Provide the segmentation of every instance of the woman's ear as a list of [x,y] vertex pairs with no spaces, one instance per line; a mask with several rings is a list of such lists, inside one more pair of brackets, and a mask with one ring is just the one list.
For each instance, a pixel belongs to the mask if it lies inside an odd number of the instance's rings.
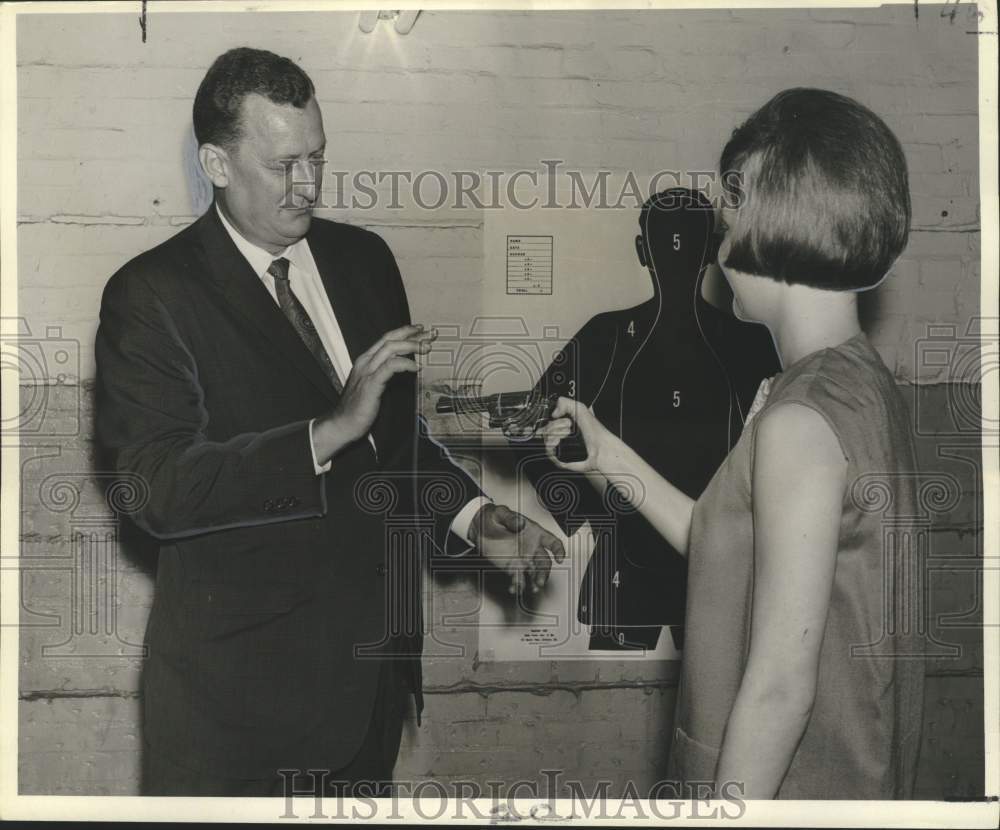
[[701,276],[700,290],[702,298],[712,306],[731,314],[733,310],[733,300],[734,296],[732,290],[718,265],[713,262],[706,266]]

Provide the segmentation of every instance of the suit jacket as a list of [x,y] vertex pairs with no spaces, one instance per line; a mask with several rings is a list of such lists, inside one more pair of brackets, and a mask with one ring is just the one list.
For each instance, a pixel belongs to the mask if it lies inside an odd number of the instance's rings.
[[[133,522],[160,541],[156,586],[145,638],[149,651],[143,674],[144,737],[155,749],[190,767],[236,777],[271,777],[279,767],[335,769],[351,761],[364,736],[373,704],[379,654],[404,658],[420,707],[420,554],[454,554],[462,549],[448,530],[453,517],[479,490],[424,433],[413,373],[398,374],[388,383],[373,430],[378,457],[367,440],[357,441],[334,458],[331,471],[318,477],[313,466],[307,422],[338,403],[333,386],[222,226],[214,207],[188,228],[129,262],[110,279],[104,291],[97,340],[97,435],[119,471],[137,475],[146,484],[131,506]],[[353,360],[385,333],[410,321],[406,296],[394,258],[381,237],[359,228],[314,218],[307,239]]]

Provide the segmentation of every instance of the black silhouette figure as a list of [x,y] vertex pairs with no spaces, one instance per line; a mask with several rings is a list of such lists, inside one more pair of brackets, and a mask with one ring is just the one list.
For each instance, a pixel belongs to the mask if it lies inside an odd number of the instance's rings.
[[[557,394],[578,399],[592,407],[598,419],[633,448],[662,475],[696,499],[736,441],[761,380],[781,369],[770,333],[763,326],[744,322],[703,299],[701,288],[706,267],[714,258],[717,246],[712,206],[701,193],[677,187],[652,196],[641,209],[636,251],[653,279],[654,297],[638,306],[596,315],[559,352],[533,390],[542,395]],[[599,493],[583,476],[555,468],[537,442],[518,464],[565,533],[571,534],[589,520],[597,540],[579,594],[578,619],[590,627],[590,649],[655,649],[663,626],[669,626],[676,646],[682,648],[686,590],[686,560],[665,541],[647,521],[612,490]]]

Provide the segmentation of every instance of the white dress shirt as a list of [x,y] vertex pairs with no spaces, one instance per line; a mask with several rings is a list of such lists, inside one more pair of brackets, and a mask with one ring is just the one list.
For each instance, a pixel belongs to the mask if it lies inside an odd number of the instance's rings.
[[[250,242],[234,228],[216,203],[216,209],[224,227],[253,270],[262,281],[274,300],[278,302],[274,277],[267,271],[273,261],[283,257],[289,261],[290,288],[307,313],[343,384],[350,374],[353,364],[345,340],[309,247],[307,240],[303,237],[280,253],[272,254]],[[472,520],[481,506],[491,500],[479,496],[464,507],[451,523],[451,531],[470,543],[468,532]],[[313,418],[308,425],[314,470],[318,476],[332,469],[332,459],[321,465],[317,463],[313,437]],[[377,453],[377,448],[370,432],[367,438]]]

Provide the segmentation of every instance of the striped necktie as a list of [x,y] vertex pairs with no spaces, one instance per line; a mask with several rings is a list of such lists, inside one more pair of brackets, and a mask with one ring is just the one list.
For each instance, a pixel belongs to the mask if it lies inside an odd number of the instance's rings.
[[342,393],[343,385],[329,355],[323,345],[313,323],[304,308],[291,290],[289,275],[289,261],[286,257],[273,260],[267,271],[274,277],[278,303],[282,311],[302,340],[323,368],[338,394]]

